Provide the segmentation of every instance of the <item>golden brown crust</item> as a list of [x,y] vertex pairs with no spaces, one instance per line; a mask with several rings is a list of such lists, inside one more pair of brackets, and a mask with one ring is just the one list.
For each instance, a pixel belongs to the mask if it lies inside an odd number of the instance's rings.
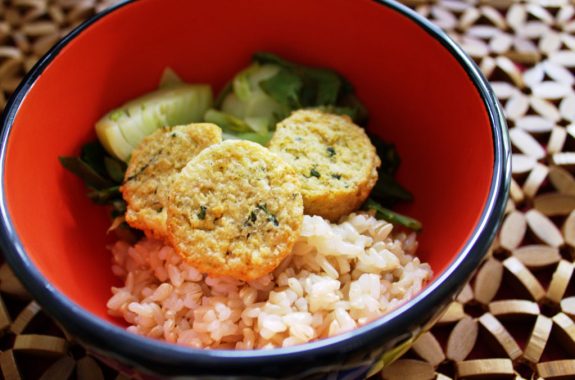
[[360,207],[377,181],[377,169],[381,163],[374,147],[363,129],[354,124],[348,117],[330,114],[317,110],[298,110],[278,124],[277,129],[269,145],[270,149],[295,168],[302,186],[305,214],[319,215],[334,222]]
[[167,234],[166,225],[166,209],[169,189],[175,175],[194,157],[206,147],[221,142],[221,131],[219,127],[213,124],[205,123],[196,123],[188,125],[162,128],[143,139],[133,152],[127,169],[121,191],[127,204],[126,220],[131,226],[142,230],[149,236],[160,239],[165,238]]
[[214,275],[227,275],[243,280],[252,280],[271,272],[290,252],[298,236],[303,217],[303,203],[296,174],[292,168],[264,147],[248,141],[230,140],[207,148],[197,156],[182,170],[173,183],[168,205],[168,237],[175,250],[200,271]]

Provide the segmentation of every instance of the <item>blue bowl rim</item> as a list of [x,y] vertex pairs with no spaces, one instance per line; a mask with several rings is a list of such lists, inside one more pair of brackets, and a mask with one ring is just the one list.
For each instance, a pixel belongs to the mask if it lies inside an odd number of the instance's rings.
[[138,366],[156,362],[167,366],[188,367],[198,365],[220,367],[223,363],[231,369],[237,366],[261,366],[263,360],[278,362],[297,361],[299,357],[317,354],[324,357],[355,349],[364,345],[367,340],[385,342],[385,338],[397,337],[397,331],[406,331],[408,327],[421,326],[423,316],[429,315],[429,310],[444,307],[445,303],[468,279],[483,259],[498,229],[507,201],[511,175],[510,149],[505,120],[498,101],[483,75],[471,58],[439,28],[414,11],[392,0],[371,0],[398,13],[414,22],[444,46],[458,61],[480,94],[490,120],[494,147],[494,164],[492,181],[485,207],[471,236],[448,268],[423,290],[408,302],[373,322],[347,333],[297,346],[267,350],[210,350],[194,349],[154,340],[128,332],[124,329],[102,320],[71,301],[50,284],[28,257],[11,220],[6,199],[4,176],[7,144],[15,117],[28,92],[45,69],[65,46],[91,25],[107,15],[137,1],[125,0],[93,16],[74,29],[42,57],[24,78],[20,85],[9,100],[1,119],[2,131],[0,137],[0,175],[2,179],[2,188],[0,194],[0,212],[2,220],[0,231],[0,243],[8,263],[30,292],[50,315],[63,324],[68,330],[110,357],[120,358]]

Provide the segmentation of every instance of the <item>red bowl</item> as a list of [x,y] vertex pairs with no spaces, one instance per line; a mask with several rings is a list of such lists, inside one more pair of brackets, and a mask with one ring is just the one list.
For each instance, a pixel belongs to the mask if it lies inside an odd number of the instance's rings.
[[[377,359],[433,322],[480,262],[494,236],[506,202],[510,175],[510,152],[504,121],[495,97],[473,62],[441,31],[407,8],[392,2],[363,0],[268,1],[264,0],[232,1],[147,0],[124,3],[90,19],[57,44],[32,70],[8,104],[2,119],[1,172],[2,243],[8,263],[45,309],[98,354],[154,375],[239,375],[283,377],[323,374],[356,367],[363,374]],[[334,68],[351,81],[370,112],[369,130],[396,144],[403,161],[397,179],[414,193],[416,201],[400,210],[423,221],[419,256],[434,269],[435,279],[413,300],[371,324],[339,336],[292,348],[249,352],[195,350],[155,341],[125,332],[120,321],[106,314],[106,303],[115,280],[110,269],[111,255],[106,248],[107,211],[87,200],[82,182],[61,168],[57,156],[77,154],[82,144],[95,138],[93,125],[101,115],[125,101],[155,88],[162,71],[169,65],[188,82],[208,82],[217,90],[240,69],[247,65],[254,51],[270,51],[305,64]]]

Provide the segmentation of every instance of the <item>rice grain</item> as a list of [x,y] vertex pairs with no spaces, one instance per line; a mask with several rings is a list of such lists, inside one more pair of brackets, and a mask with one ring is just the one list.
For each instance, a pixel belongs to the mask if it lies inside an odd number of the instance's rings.
[[359,213],[350,215],[339,224],[333,224],[319,216],[305,216],[300,237],[291,253],[273,273],[249,282],[240,281],[227,277],[213,277],[204,275],[188,264],[170,247],[159,241],[146,238],[131,246],[121,240],[113,245],[113,272],[124,281],[123,287],[111,289],[113,294],[107,304],[110,315],[121,317],[130,324],[128,331],[146,336],[196,348],[228,349],[263,349],[296,345],[346,332],[375,319],[413,297],[431,277],[430,267],[413,256],[417,247],[416,234],[394,233],[392,224],[379,220],[368,214]]

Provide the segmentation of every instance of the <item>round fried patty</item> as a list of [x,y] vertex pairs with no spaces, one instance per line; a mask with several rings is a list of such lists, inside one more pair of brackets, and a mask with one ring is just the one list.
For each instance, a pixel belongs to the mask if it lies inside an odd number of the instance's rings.
[[303,203],[298,179],[294,170],[277,156],[264,147],[248,141],[230,140],[207,148],[187,164],[173,182],[168,205],[168,232],[169,240],[179,254],[201,271],[213,275],[226,275],[246,281],[260,277],[272,271],[290,252],[298,236],[303,217]]
[[316,110],[300,110],[293,113],[277,125],[277,129],[269,144],[269,149],[278,155],[295,169],[300,180],[304,204],[306,214],[317,215],[335,221],[355,210],[365,201],[378,178],[377,169],[381,163],[376,151],[364,129],[354,124],[349,117],[331,114]]
[[161,128],[143,139],[132,153],[121,190],[123,197],[127,204],[126,220],[131,226],[142,230],[149,236],[161,239],[166,237],[166,210],[168,195],[173,178],[188,162],[205,148],[211,145],[221,142],[222,133],[219,127],[213,124],[205,123],[197,123],[188,125]]

